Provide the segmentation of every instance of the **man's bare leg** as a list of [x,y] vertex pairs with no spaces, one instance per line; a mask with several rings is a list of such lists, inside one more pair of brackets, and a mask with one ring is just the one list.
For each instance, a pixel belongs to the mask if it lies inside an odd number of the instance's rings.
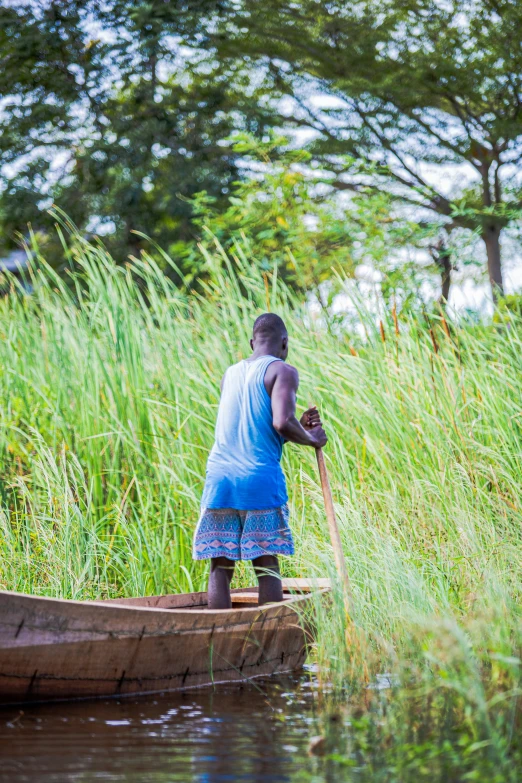
[[266,603],[279,602],[283,601],[283,588],[280,576],[279,565],[277,556],[273,555],[265,555],[257,558],[252,561],[259,585],[259,598],[258,602],[260,606]]
[[230,585],[232,580],[234,570],[235,562],[225,557],[211,558],[211,563],[208,590],[208,609],[230,609],[232,605],[231,602]]

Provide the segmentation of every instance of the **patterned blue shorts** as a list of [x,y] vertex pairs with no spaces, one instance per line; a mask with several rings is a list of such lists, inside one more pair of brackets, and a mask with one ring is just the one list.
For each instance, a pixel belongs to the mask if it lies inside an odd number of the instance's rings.
[[289,524],[289,514],[288,503],[278,508],[262,510],[208,509],[202,512],[194,535],[193,557],[197,560],[219,557],[226,557],[232,560],[250,560],[268,554],[294,555],[294,547]]

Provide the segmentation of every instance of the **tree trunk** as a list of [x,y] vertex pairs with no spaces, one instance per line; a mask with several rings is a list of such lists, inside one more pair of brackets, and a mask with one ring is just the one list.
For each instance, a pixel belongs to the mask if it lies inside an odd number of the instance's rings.
[[503,295],[504,291],[501,262],[501,258],[500,237],[501,229],[498,225],[493,223],[485,225],[482,237],[485,243],[487,253],[489,278],[492,290],[494,302]]
[[440,303],[445,306],[448,302],[451,284],[451,274],[452,270],[451,255],[448,251],[444,252],[441,252],[439,256],[439,261],[441,276],[441,292]]
[[436,245],[430,248],[430,253],[440,273],[441,283],[441,294],[439,300],[439,304],[444,307],[448,302],[451,284],[451,274],[454,268],[452,261],[452,255],[450,250],[447,246],[445,240],[441,238]]

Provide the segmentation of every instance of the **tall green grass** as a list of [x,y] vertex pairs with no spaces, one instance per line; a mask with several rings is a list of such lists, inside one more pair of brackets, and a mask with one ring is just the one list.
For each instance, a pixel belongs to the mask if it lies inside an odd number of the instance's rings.
[[[450,749],[466,734],[473,752],[494,770],[508,770],[518,727],[520,614],[522,575],[522,323],[515,318],[501,324],[449,325],[439,313],[427,321],[389,316],[380,328],[359,301],[364,336],[332,326],[289,292],[274,273],[263,278],[238,247],[230,259],[218,248],[206,258],[208,277],[194,291],[175,288],[149,255],[118,268],[102,248],[74,236],[69,241],[70,272],[60,278],[46,264],[35,243],[31,248],[33,293],[27,296],[12,279],[0,307],[0,586],[5,589],[73,598],[86,598],[205,589],[207,565],[191,561],[191,545],[218,403],[220,378],[228,365],[247,355],[252,322],[261,311],[275,310],[286,320],[290,334],[290,357],[301,375],[300,406],[319,405],[329,436],[327,459],[354,594],[349,623],[337,589],[331,611],[319,611],[316,656],[323,678],[340,690],[372,683],[377,673],[390,672],[394,708],[379,689],[362,689],[366,717],[354,737],[374,737],[375,758],[361,746],[352,751],[368,769],[414,769],[418,759],[389,760],[383,749],[418,745],[423,731],[435,726]],[[314,453],[287,445],[284,457],[297,551],[283,566],[289,576],[334,576]],[[400,711],[422,703],[428,712],[412,736]],[[241,566],[239,581],[253,581],[249,565]],[[399,745],[384,736],[394,725]],[[454,716],[446,726],[444,709]]]

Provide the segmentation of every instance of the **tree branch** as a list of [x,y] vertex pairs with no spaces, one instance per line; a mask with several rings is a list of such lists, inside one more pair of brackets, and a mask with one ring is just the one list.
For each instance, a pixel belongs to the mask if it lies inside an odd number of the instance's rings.
[[[377,138],[382,146],[390,152],[399,162],[406,172],[423,188],[432,194],[436,200],[446,204],[449,210],[449,203],[446,198],[428,183],[407,164],[400,153],[395,149],[393,145],[382,132],[378,131],[368,119],[366,114],[361,107],[356,105],[355,109],[365,124]],[[406,184],[410,187],[416,187],[413,183],[403,180],[404,184]]]

